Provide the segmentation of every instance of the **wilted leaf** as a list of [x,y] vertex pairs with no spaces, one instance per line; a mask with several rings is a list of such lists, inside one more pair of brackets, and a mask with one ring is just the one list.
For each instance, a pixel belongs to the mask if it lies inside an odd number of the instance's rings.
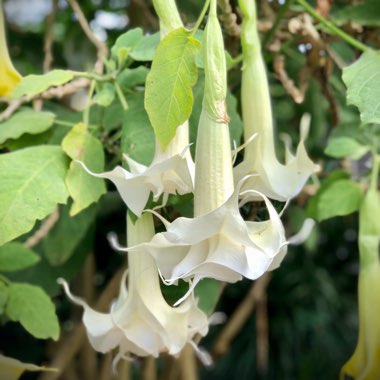
[[57,341],[59,334],[59,325],[54,306],[47,294],[39,287],[32,285],[20,283],[11,283],[8,288],[9,290],[9,296],[6,308],[6,313],[9,318],[14,321],[20,322],[25,329],[36,338],[43,339],[51,338]]
[[64,180],[67,169],[67,160],[61,148],[56,146],[38,146],[0,155],[0,245],[17,237],[29,231],[33,226],[36,220],[41,220],[53,211],[57,203],[65,203],[68,195]]
[[153,60],[151,70],[147,77],[146,83],[145,102],[145,107],[158,140],[163,147],[167,146],[176,133],[176,128],[185,122],[190,116],[193,104],[193,99],[192,88],[196,82],[197,78],[197,69],[195,63],[195,57],[199,51],[200,45],[199,41],[192,37],[190,31],[180,28],[170,33],[160,42]]

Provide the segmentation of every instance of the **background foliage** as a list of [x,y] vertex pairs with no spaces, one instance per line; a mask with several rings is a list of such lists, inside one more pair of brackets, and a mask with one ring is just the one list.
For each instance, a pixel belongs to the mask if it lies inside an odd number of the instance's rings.
[[[379,74],[379,56],[373,57],[369,54],[342,74],[342,68],[358,58],[359,51],[328,31],[322,24],[312,22],[296,1],[263,1],[259,2],[260,26],[269,75],[276,127],[279,133],[287,132],[297,141],[300,117],[306,112],[311,115],[311,127],[307,145],[313,159],[321,164],[323,169],[298,198],[292,202],[284,217],[289,236],[297,231],[307,214],[320,222],[304,246],[290,248],[283,265],[271,274],[261,289],[246,281],[226,287],[216,309],[231,318],[240,307],[255,306],[247,319],[240,323],[233,341],[224,346],[220,344],[225,326],[214,326],[202,344],[215,356],[215,366],[210,369],[200,368],[200,377],[206,379],[334,379],[354,348],[358,329],[356,290],[358,267],[357,231],[357,211],[363,192],[360,180],[367,175],[369,145],[378,134],[379,108],[374,106],[375,81],[364,87],[354,81],[360,70]],[[96,103],[84,117],[89,123],[88,129],[81,121],[84,92],[80,90],[73,95],[43,100],[43,111],[35,112],[30,107],[39,107],[38,100],[24,106],[12,117],[0,124],[0,153],[12,152],[12,156],[0,154],[0,245],[0,272],[10,281],[6,291],[2,281],[0,343],[0,352],[27,362],[49,363],[66,349],[62,344],[40,339],[58,338],[58,321],[54,315],[53,301],[61,326],[61,340],[69,339],[79,326],[79,311],[69,305],[56,284],[56,277],[74,279],[76,292],[95,301],[124,259],[110,249],[106,237],[108,232],[124,233],[124,205],[112,185],[106,185],[85,174],[81,167],[68,159],[80,159],[94,172],[112,168],[121,159],[121,151],[147,165],[153,156],[153,133],[144,106],[143,88],[158,39],[158,22],[150,2],[137,0],[89,1],[80,2],[82,11],[98,36],[104,39],[116,61],[122,59],[124,46],[129,46],[128,66],[111,81],[98,82],[94,90]],[[52,40],[52,67],[74,70],[69,72],[52,71],[49,84],[61,85],[76,76],[75,72],[90,70],[97,59],[97,50],[84,34],[72,10],[65,1],[52,2],[57,8],[52,11],[50,0],[30,1],[26,7],[21,0],[5,1],[10,52],[14,64],[23,75],[42,73],[47,64],[46,41]],[[330,9],[327,1],[309,2],[321,13],[335,22],[350,35],[372,47],[379,48],[380,6],[376,0],[361,1],[337,0]],[[229,109],[232,139],[238,142],[242,129],[239,106],[240,79],[239,52],[238,25],[240,21],[236,1],[220,1],[221,16],[229,59]],[[198,58],[198,80],[193,90],[194,107],[190,120],[192,141],[196,134],[203,86],[202,61]],[[185,24],[195,23],[202,6],[200,0],[182,1],[177,2]],[[73,371],[79,371],[79,378],[91,379],[91,370],[77,363],[88,363],[88,349],[84,344],[74,364],[67,365]],[[167,212],[188,214],[191,209],[187,198],[173,198]],[[30,240],[45,222],[34,222],[48,217],[51,225],[48,232],[36,242]],[[27,198],[30,192],[24,185],[25,197],[18,193],[21,183],[31,183],[39,197],[32,199]],[[18,90],[33,97],[41,88],[30,87]],[[349,86],[348,102],[360,107],[361,121],[357,108],[347,105],[345,84]],[[132,366],[136,379],[143,363],[138,361]],[[114,44],[120,34],[136,27],[133,31]],[[76,191],[72,182],[92,191]],[[124,92],[127,109],[117,91]],[[23,378],[38,378],[39,374],[27,374]],[[371,130],[361,127],[361,123],[371,124]],[[110,73],[114,69],[110,60],[107,69]],[[23,218],[19,217],[18,209],[24,209]],[[37,323],[42,312],[44,323]],[[107,363],[93,356],[102,366]],[[34,216],[27,214],[31,206]]]

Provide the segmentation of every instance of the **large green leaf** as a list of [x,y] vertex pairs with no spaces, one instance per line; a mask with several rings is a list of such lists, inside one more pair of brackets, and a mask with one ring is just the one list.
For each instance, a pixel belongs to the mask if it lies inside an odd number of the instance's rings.
[[363,145],[356,140],[350,137],[344,136],[334,137],[329,139],[327,147],[325,149],[325,153],[331,157],[340,158],[348,157],[349,158],[355,160],[359,159],[371,149],[371,147],[367,145]]
[[17,139],[22,135],[26,133],[31,134],[37,134],[45,131],[50,128],[53,124],[55,116],[53,113],[49,112],[39,111],[35,111],[31,109],[25,109],[15,114],[9,119],[4,122],[0,123],[0,144],[4,143],[7,139]]
[[122,56],[127,56],[131,51],[143,38],[143,30],[140,28],[136,28],[127,31],[127,32],[120,35],[111,49],[111,54],[115,57],[122,59]]
[[379,16],[380,12],[380,2],[377,0],[363,0],[358,4],[352,5],[348,5],[333,14],[333,19],[337,22],[352,22],[368,26],[380,26],[380,20]]
[[34,75],[34,74],[23,77],[18,85],[12,93],[12,97],[15,98],[21,97],[24,95],[33,97],[34,96],[45,91],[49,88],[53,86],[59,86],[64,84],[68,82],[74,78],[75,72],[67,70],[61,70],[57,69],[42,75]]
[[37,338],[44,339],[50,338],[57,340],[59,336],[59,325],[54,306],[47,294],[39,287],[32,285],[20,283],[11,283],[8,288],[8,301],[6,305],[6,314],[11,320],[20,322],[25,329],[31,334]]
[[156,49],[159,44],[160,40],[160,33],[158,32],[151,35],[144,36],[144,38],[140,40],[130,53],[129,56],[133,58],[136,61],[152,61],[154,57]]
[[[67,135],[62,142],[62,149],[74,160],[78,160],[82,162],[91,170],[95,172],[100,172],[104,170],[104,154],[101,142],[90,134],[87,129],[86,125],[82,123],[78,123]],[[70,194],[74,201],[69,215],[75,215],[87,207],[92,203],[97,201],[106,190],[104,180],[94,177],[87,173],[79,163],[72,161],[66,177],[66,184]]]
[[46,258],[52,266],[60,266],[68,260],[73,254],[75,250],[89,229],[94,220],[96,213],[96,207],[92,206],[81,212],[74,217],[70,217],[69,212],[69,205],[60,207],[60,216],[59,220],[50,231],[43,241],[43,247]]
[[361,119],[363,123],[380,123],[380,52],[377,52],[369,50],[362,54],[362,55],[355,63],[343,69],[343,80],[347,87],[347,99],[349,104],[352,104],[358,107],[361,115]]
[[341,172],[336,172],[324,181],[318,191],[309,202],[308,209],[308,214],[319,221],[320,221],[337,216],[342,216],[350,214],[358,210],[362,201],[364,195],[363,191],[356,183],[349,179]]
[[200,47],[199,41],[192,37],[190,31],[180,28],[170,33],[160,42],[153,60],[151,70],[147,77],[146,83],[145,102],[145,107],[147,111],[156,136],[162,146],[166,147],[174,136],[176,132],[176,128],[185,122],[190,116],[193,104],[193,99],[192,88],[196,82],[197,78],[197,69],[195,63],[195,59]]
[[29,267],[37,263],[41,258],[34,252],[26,247],[22,244],[18,242],[11,242],[0,247],[0,272],[16,271],[24,269]]
[[154,134],[149,121],[148,116],[144,108],[144,96],[142,92],[138,93],[134,93],[127,97],[129,108],[125,114],[122,132],[121,143],[122,151],[140,163],[147,165],[151,163],[154,153]]
[[57,203],[65,203],[68,195],[64,180],[67,169],[67,160],[61,148],[56,146],[38,146],[0,155],[0,245],[17,237],[29,231],[36,221],[44,218],[53,211]]

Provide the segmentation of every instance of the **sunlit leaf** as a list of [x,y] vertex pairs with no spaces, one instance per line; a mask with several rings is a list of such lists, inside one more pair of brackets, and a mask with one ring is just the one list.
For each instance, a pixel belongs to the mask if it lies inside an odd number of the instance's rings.
[[355,63],[343,69],[343,79],[347,87],[347,99],[348,103],[357,106],[360,112],[362,123],[380,123],[380,52],[369,50],[362,54],[362,55]]
[[34,75],[34,74],[23,77],[18,85],[12,93],[12,97],[16,98],[20,97],[24,95],[33,97],[34,96],[45,91],[51,87],[63,85],[73,79],[75,75],[75,72],[68,70],[61,70],[57,69],[42,75]]
[[143,62],[148,61],[152,61],[154,57],[157,47],[160,41],[160,33],[158,32],[151,35],[144,36],[144,37],[132,50],[129,55],[131,57],[136,61],[141,61]]
[[25,329],[36,338],[43,339],[51,338],[57,341],[59,334],[59,325],[54,306],[47,294],[39,287],[33,285],[20,283],[11,283],[9,286],[9,296],[6,308],[6,315],[13,321],[20,322]]
[[[87,167],[95,172],[102,172],[104,169],[104,154],[102,145],[99,140],[89,133],[85,124],[79,123],[71,129],[62,142],[62,148],[68,156],[74,160],[78,160],[84,163]],[[66,177],[66,184],[70,194],[74,201],[69,215],[75,215],[87,207],[92,203],[97,201],[106,190],[104,180],[99,179],[88,174],[81,165],[74,161],[72,161]]]
[[0,123],[0,144],[4,143],[7,139],[16,139],[26,133],[31,134],[37,134],[45,131],[50,128],[53,124],[55,117],[53,113],[49,112],[39,111],[35,111],[31,109],[26,109],[20,111],[15,114],[10,118],[4,122]]
[[68,195],[64,180],[67,169],[67,160],[61,148],[56,146],[38,146],[0,155],[0,245],[17,237],[31,230],[36,220],[41,220],[53,211],[57,203],[65,203]]
[[200,42],[191,36],[191,32],[180,28],[168,34],[160,43],[158,47],[153,61],[151,70],[147,77],[146,83],[145,102],[145,106],[147,111],[156,136],[162,146],[166,147],[174,136],[177,127],[184,123],[190,116],[193,104],[193,99],[192,88],[196,82],[197,78],[197,69],[195,63],[195,57],[200,47]]

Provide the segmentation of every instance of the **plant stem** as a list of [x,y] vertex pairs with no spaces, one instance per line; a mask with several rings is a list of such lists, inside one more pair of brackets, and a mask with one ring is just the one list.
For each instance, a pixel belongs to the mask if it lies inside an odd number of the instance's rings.
[[312,16],[319,21],[324,25],[333,33],[340,37],[345,41],[350,44],[357,49],[363,51],[363,52],[369,50],[369,47],[354,38],[335,25],[335,24],[325,18],[321,15],[312,7],[308,4],[306,0],[297,0],[298,3]]
[[281,6],[276,18],[270,30],[266,35],[263,40],[262,45],[265,51],[265,47],[267,47],[272,40],[279,25],[281,21],[284,17],[291,4],[295,1],[293,0],[287,0],[285,4]]
[[116,80],[114,82],[115,89],[118,96],[120,102],[124,111],[127,111],[128,109],[128,104],[120,86]]
[[210,0],[206,0],[204,4],[203,8],[200,15],[197,20],[195,25],[192,30],[192,34],[190,35],[194,36],[194,35],[199,28],[204,18],[210,3]]
[[86,107],[83,112],[83,122],[87,127],[89,126],[90,112],[92,101],[93,94],[95,90],[96,82],[97,81],[93,80],[90,85],[90,87],[88,93],[88,103]]

